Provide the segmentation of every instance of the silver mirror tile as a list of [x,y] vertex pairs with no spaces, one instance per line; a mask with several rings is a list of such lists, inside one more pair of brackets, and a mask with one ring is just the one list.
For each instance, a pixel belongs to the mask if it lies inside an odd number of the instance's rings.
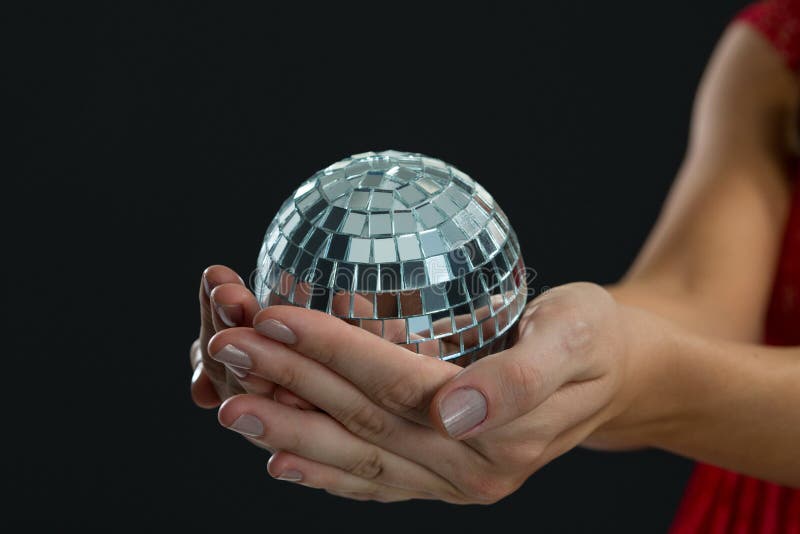
[[356,263],[370,263],[371,239],[351,238],[350,243],[347,260]]
[[307,179],[282,206],[268,228],[259,253],[253,288],[261,306],[289,304],[327,312],[421,354],[428,354],[463,365],[508,346],[514,339],[514,326],[524,310],[527,294],[519,245],[505,215],[488,192],[465,173],[437,159],[402,151],[366,152],[330,165]]

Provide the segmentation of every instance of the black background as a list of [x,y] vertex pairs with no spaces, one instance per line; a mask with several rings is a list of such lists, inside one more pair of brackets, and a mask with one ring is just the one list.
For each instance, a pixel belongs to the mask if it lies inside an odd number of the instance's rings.
[[245,276],[253,268],[263,234],[277,207],[299,182],[320,168],[352,153],[390,148],[422,152],[451,162],[481,181],[502,205],[518,232],[527,263],[539,273],[534,289],[580,280],[610,283],[623,273],[648,233],[683,154],[693,93],[714,44],[742,2],[536,2],[523,9],[500,5],[452,6],[447,10],[404,4],[345,9],[342,5],[244,8],[227,3],[32,5],[9,15],[8,104],[14,113],[11,169],[4,178],[5,248],[10,270],[5,276],[6,435],[5,484],[35,511],[15,506],[27,522],[112,528],[289,529],[333,528],[378,531],[388,528],[523,529],[535,532],[663,532],[669,524],[692,464],[655,450],[615,455],[575,450],[535,474],[519,492],[489,508],[414,502],[390,505],[355,503],[269,478],[265,454],[217,424],[215,413],[194,408],[189,397],[188,348],[198,329],[197,288],[204,266],[224,262]]

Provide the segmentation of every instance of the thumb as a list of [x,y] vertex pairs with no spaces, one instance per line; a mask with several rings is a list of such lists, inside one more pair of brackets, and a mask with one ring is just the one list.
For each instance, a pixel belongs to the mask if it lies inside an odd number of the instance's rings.
[[488,356],[472,364],[456,375],[438,390],[431,404],[430,415],[433,425],[455,439],[471,438],[512,421],[535,409],[567,382],[585,378],[587,358],[575,354],[577,348],[586,349],[583,343],[570,343],[567,339],[574,339],[575,331],[586,328],[586,323],[578,324],[560,320],[550,314],[532,310],[521,324],[520,341],[511,349]]

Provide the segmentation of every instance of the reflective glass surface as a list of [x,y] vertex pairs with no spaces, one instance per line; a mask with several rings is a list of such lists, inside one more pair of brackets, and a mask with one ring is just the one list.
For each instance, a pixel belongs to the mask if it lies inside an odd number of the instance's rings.
[[261,306],[289,304],[327,312],[412,350],[464,365],[507,346],[526,301],[524,266],[517,239],[506,217],[489,193],[465,173],[439,160],[418,154],[390,150],[353,155],[321,170],[302,183],[281,208],[266,232],[255,273],[254,290]]

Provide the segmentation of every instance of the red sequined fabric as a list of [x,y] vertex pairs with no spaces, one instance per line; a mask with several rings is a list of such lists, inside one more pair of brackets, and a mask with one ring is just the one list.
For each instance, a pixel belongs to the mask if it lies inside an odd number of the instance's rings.
[[[669,534],[800,534],[800,489],[793,489],[724,470],[710,465],[698,464],[692,475]],[[795,190],[765,324],[765,343],[771,345],[800,345],[800,185]],[[788,67],[797,72],[800,65],[800,0],[768,0],[751,5],[739,14],[736,21],[749,24],[767,38],[784,59]],[[800,166],[793,169],[796,184],[800,184]]]

